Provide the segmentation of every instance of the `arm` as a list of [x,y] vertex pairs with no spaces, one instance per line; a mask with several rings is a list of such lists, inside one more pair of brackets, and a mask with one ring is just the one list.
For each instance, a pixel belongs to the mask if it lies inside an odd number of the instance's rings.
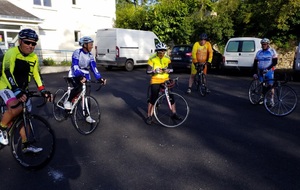
[[197,54],[198,44],[198,42],[197,42],[195,43],[194,44],[192,50],[192,63],[194,63],[194,64],[198,62],[196,54]]
[[12,50],[11,51],[7,51],[4,56],[3,60],[2,69],[2,77],[5,82],[5,83],[9,89],[12,89],[12,91],[16,91],[18,88],[18,86],[12,73],[13,73],[14,70],[16,57],[16,53]]
[[205,42],[207,43],[208,53],[208,58],[207,62],[210,63],[212,62],[213,56],[213,51],[212,46],[210,42]]
[[41,91],[45,89],[43,84],[41,75],[40,74],[39,65],[38,58],[36,55],[36,63],[33,68],[33,77],[35,81],[39,91]]
[[96,61],[95,63],[93,56],[92,58],[92,53],[91,55],[90,68],[94,75],[97,80],[100,80],[102,78],[101,75],[96,66]]

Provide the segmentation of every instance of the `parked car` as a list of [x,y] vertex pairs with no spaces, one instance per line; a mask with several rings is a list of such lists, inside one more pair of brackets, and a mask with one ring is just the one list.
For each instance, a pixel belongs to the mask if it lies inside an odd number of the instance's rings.
[[252,68],[253,67],[254,59],[256,55],[257,51],[261,50],[260,38],[246,37],[235,37],[237,38],[232,38],[227,41],[224,51],[224,61],[222,65],[222,69],[229,69],[233,68],[242,69]]
[[[182,45],[175,45],[172,49],[169,55],[174,69],[189,69],[191,68],[192,58],[192,49],[193,45],[188,44],[184,44]],[[223,55],[219,52],[217,50],[213,49],[213,57],[212,64],[208,66],[212,68],[219,69],[221,66],[222,61],[223,63]]]

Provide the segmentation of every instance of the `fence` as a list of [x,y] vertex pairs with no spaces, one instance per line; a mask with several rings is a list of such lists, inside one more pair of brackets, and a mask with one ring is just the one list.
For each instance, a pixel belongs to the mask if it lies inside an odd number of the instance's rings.
[[48,59],[50,58],[55,61],[58,66],[61,62],[65,61],[69,61],[70,62],[72,61],[72,57],[73,51],[69,50],[53,50],[39,49],[35,49],[35,52],[39,58],[39,61],[42,66],[43,59]]

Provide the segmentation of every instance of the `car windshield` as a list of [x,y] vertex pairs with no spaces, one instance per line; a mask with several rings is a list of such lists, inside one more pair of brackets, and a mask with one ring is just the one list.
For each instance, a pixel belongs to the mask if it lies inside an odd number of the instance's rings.
[[191,52],[191,47],[187,46],[175,46],[172,50],[173,53],[182,52]]

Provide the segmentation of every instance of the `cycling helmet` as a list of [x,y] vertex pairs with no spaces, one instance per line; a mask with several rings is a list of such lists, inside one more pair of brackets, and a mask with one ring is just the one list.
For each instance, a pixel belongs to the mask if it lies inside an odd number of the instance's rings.
[[20,31],[18,35],[19,39],[27,39],[32,40],[36,42],[38,41],[38,36],[34,30],[30,29],[24,29]]
[[94,42],[92,38],[88,36],[83,36],[85,37],[80,38],[79,43],[80,46],[82,46],[87,43]]
[[270,44],[270,40],[268,38],[264,38],[261,40],[261,44],[264,43]]
[[167,46],[163,43],[161,42],[157,44],[156,47],[155,51],[164,50],[166,51],[167,50]]
[[202,40],[207,40],[208,38],[207,34],[206,33],[202,33],[201,35],[200,33],[199,39]]

